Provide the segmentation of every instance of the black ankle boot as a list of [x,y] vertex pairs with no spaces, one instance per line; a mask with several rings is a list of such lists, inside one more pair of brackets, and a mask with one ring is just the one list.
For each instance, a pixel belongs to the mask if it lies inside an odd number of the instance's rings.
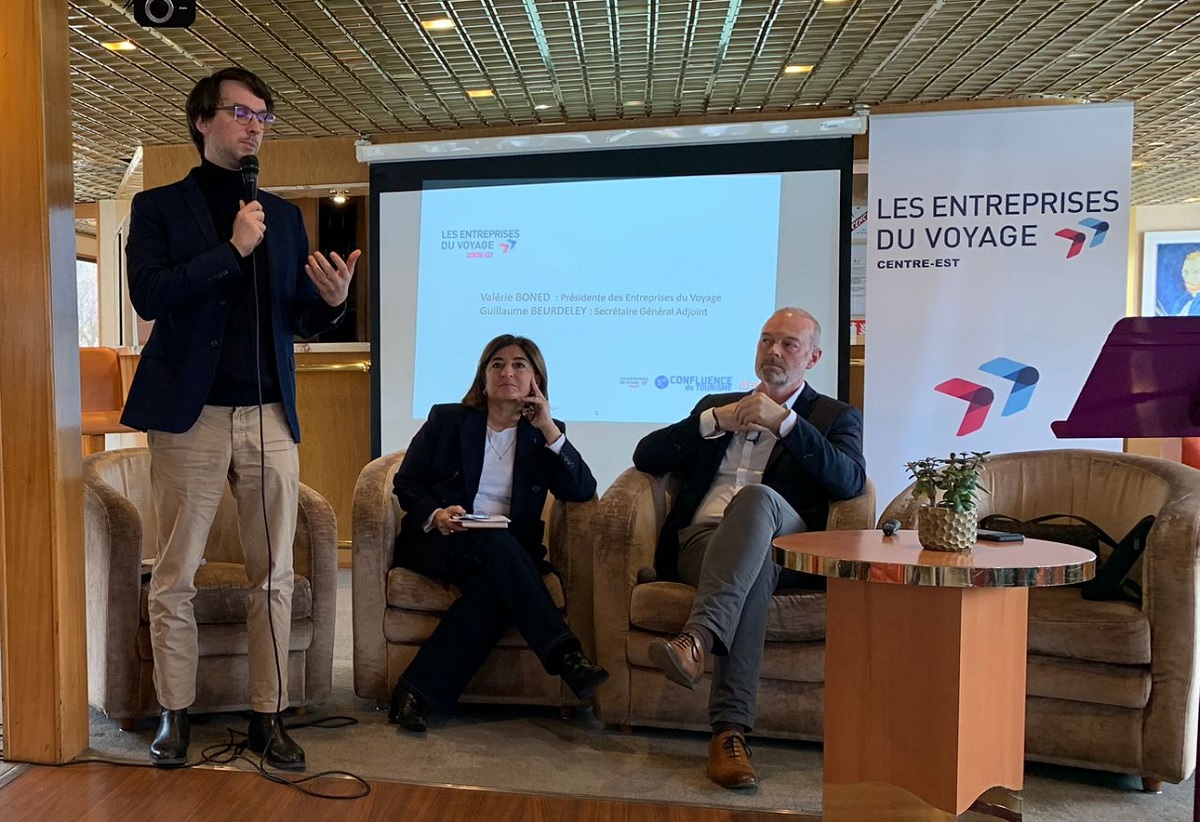
[[560,675],[563,680],[583,704],[589,704],[593,701],[597,688],[609,679],[609,675],[607,671],[587,658],[581,651],[575,650],[568,652],[562,657]]
[[399,680],[393,691],[388,712],[388,721],[393,724],[398,724],[403,729],[416,733],[424,733],[427,729],[427,724],[419,702],[417,698],[403,681]]
[[187,751],[190,740],[190,725],[186,709],[172,710],[163,709],[161,713],[158,731],[150,747],[150,758],[153,765],[160,767],[177,767],[187,764]]
[[248,731],[247,747],[255,753],[262,754],[271,766],[284,770],[304,770],[306,766],[305,752],[287,733],[279,714],[253,711],[251,715]]

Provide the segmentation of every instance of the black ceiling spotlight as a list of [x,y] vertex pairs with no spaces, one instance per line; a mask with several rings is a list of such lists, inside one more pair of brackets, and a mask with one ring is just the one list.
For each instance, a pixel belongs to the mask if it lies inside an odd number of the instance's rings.
[[134,18],[139,25],[150,28],[179,28],[191,26],[195,22],[197,0],[133,0]]

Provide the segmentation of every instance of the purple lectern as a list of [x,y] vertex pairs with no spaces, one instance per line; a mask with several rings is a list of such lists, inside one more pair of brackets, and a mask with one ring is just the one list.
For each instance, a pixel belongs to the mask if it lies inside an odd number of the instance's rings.
[[1160,437],[1200,437],[1200,317],[1134,317],[1119,320],[1112,329],[1067,419],[1050,424],[1058,438]]
[[[1051,423],[1052,430],[1058,438],[1154,437],[1200,437],[1200,317],[1134,317],[1119,320],[1112,329],[1067,419]],[[1198,778],[1194,795],[1193,822],[1200,822],[1200,782]]]

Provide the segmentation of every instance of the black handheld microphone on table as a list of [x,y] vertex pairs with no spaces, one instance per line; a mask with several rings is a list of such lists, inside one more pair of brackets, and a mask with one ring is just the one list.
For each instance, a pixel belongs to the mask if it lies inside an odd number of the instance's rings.
[[885,536],[893,536],[900,528],[900,521],[897,519],[890,519],[881,524],[881,529],[884,535]]
[[241,159],[240,165],[240,169],[246,194],[246,202],[257,200],[258,188],[259,165],[258,158],[254,155],[247,155]]

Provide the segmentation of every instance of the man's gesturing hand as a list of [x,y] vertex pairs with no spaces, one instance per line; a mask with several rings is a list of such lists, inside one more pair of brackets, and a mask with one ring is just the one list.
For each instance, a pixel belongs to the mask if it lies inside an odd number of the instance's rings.
[[327,258],[319,251],[309,255],[308,262],[305,267],[305,271],[316,287],[323,300],[330,306],[338,306],[346,301],[350,283],[352,279],[356,263],[362,252],[356,248],[345,261],[335,251]]

